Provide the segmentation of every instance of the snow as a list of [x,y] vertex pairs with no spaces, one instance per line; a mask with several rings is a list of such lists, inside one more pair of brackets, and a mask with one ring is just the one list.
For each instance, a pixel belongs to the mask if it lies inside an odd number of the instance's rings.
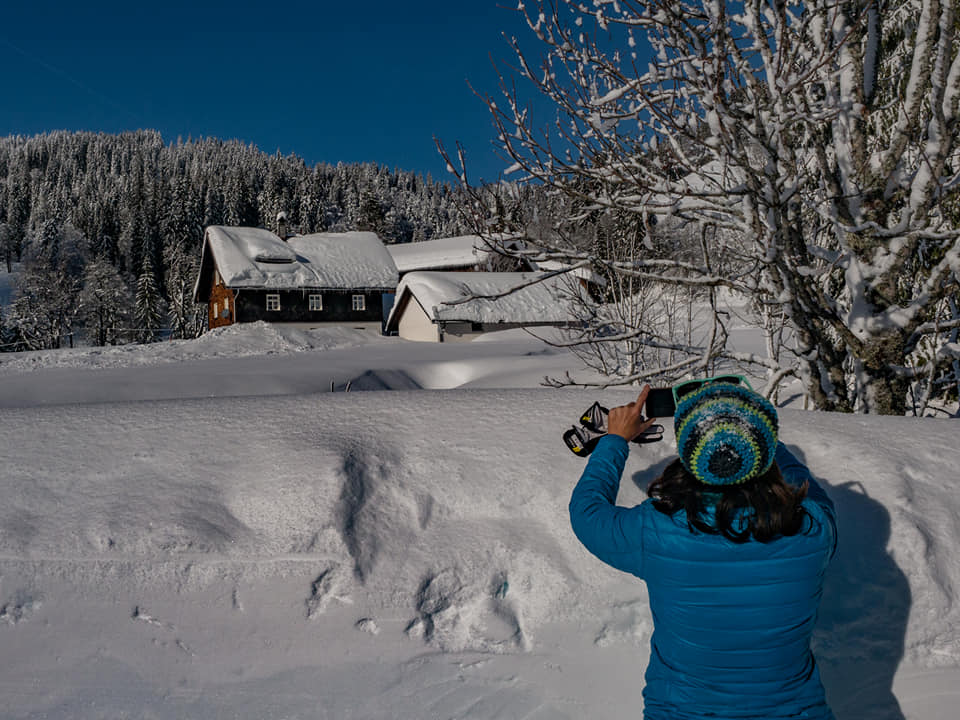
[[342,233],[321,233],[292,237],[287,242],[299,254],[301,263],[306,259],[306,263],[319,279],[317,287],[350,289],[357,288],[395,288],[398,281],[398,272],[390,254],[375,233],[354,231]]
[[233,288],[242,287],[280,289],[313,288],[335,289],[394,288],[398,280],[396,267],[390,255],[374,232],[321,233],[292,237],[285,241],[267,230],[257,228],[213,226],[206,229],[204,253],[211,253],[226,285]]
[[[349,385],[354,390],[537,387],[546,374],[558,376],[571,367],[569,354],[550,347],[521,330],[490,333],[485,342],[444,344],[436,350],[419,343],[341,328],[302,330],[260,323],[216,329],[194,341],[171,341],[153,344],[148,352],[141,346],[0,354],[0,409],[54,405],[243,396],[293,395],[344,390]],[[547,335],[542,327],[537,335]]]
[[[601,565],[578,544],[569,527],[566,504],[584,462],[565,450],[559,435],[596,398],[611,406],[634,398],[634,388],[559,391],[538,387],[541,375],[577,369],[575,358],[517,331],[501,332],[471,343],[425,344],[326,329],[311,331],[258,324],[212,332],[200,340],[116,349],[115,355],[87,350],[0,355],[0,689],[7,718],[459,718],[467,720],[640,717],[642,681],[652,623],[642,582]],[[960,464],[955,422],[806,412],[781,409],[782,437],[823,482],[838,506],[840,552],[828,571],[814,646],[828,695],[838,718],[954,718],[960,694],[960,503],[955,470]],[[669,427],[665,442],[632,450],[618,502],[640,503],[644,488],[674,451]]]
[[218,358],[231,359],[268,355],[285,355],[310,350],[331,350],[342,347],[375,344],[386,339],[379,334],[379,328],[366,333],[358,332],[354,328],[333,326],[320,329],[300,329],[295,325],[281,326],[259,321],[251,324],[227,326],[211,330],[195,340],[170,340],[150,345],[150,352],[145,352],[142,346],[136,344],[98,347],[79,347],[58,352],[34,351],[0,354],[0,376],[18,374],[41,369],[62,368],[95,369],[149,366]]
[[[397,301],[387,322],[390,327],[405,291],[413,295],[431,318],[438,320],[486,323],[562,323],[576,319],[570,308],[571,281],[563,276],[547,276],[537,273],[504,272],[500,273],[478,272],[411,272],[404,276],[397,289]],[[467,298],[477,298],[463,302]]]
[[400,273],[421,270],[444,270],[463,267],[482,266],[493,252],[484,239],[476,235],[466,235],[419,242],[388,245],[387,249],[393,258]]

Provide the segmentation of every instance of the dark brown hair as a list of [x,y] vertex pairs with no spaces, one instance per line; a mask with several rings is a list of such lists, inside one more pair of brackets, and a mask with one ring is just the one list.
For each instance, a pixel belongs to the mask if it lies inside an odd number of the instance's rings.
[[[775,461],[765,473],[742,484],[723,486],[707,485],[696,479],[677,458],[666,467],[662,475],[651,483],[646,492],[657,510],[671,516],[681,510],[685,511],[689,528],[693,531],[722,535],[738,544],[752,539],[765,543],[778,537],[795,535],[803,530],[806,514],[801,504],[807,493],[808,483],[796,489],[785,482]],[[707,511],[710,506],[715,508],[713,523],[708,522],[709,515]]]

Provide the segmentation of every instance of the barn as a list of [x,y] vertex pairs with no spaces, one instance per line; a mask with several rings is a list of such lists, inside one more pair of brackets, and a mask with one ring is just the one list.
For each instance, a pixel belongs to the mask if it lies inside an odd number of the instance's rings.
[[311,325],[340,324],[380,330],[398,283],[396,264],[376,234],[368,232],[320,233],[283,238],[263,228],[211,226],[205,230],[200,270],[194,289],[194,302],[208,304],[209,328],[260,320]]
[[492,273],[488,272],[410,272],[403,277],[397,289],[396,301],[387,320],[386,332],[411,340],[435,342],[470,340],[483,333],[520,327],[565,326],[578,322],[574,310],[574,295],[582,292],[578,283],[564,276],[519,272]]

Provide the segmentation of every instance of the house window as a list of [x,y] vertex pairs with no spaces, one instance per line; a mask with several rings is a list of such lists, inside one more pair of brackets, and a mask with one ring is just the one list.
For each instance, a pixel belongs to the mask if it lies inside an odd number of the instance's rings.
[[310,311],[323,311],[322,299],[322,295],[318,294],[310,294],[308,299]]
[[280,311],[280,298],[279,294],[266,294],[266,311]]
[[218,318],[219,314],[219,303],[215,301],[213,308],[213,316]]
[[352,309],[355,311],[365,311],[365,296],[361,294],[354,294],[352,297]]

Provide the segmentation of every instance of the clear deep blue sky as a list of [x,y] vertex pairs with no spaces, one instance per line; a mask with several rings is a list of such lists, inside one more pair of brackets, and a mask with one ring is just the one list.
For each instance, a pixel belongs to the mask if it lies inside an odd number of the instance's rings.
[[238,139],[268,152],[296,153],[310,164],[369,161],[449,179],[432,140],[436,134],[451,150],[459,139],[466,147],[471,178],[493,180],[505,165],[493,155],[490,113],[466,83],[483,92],[495,92],[498,80],[489,60],[511,61],[511,53],[501,34],[527,36],[513,0],[413,0],[226,2],[74,2],[6,2],[0,17],[0,135],[37,133],[59,129],[113,132],[143,128],[160,130],[166,142],[190,136]]

